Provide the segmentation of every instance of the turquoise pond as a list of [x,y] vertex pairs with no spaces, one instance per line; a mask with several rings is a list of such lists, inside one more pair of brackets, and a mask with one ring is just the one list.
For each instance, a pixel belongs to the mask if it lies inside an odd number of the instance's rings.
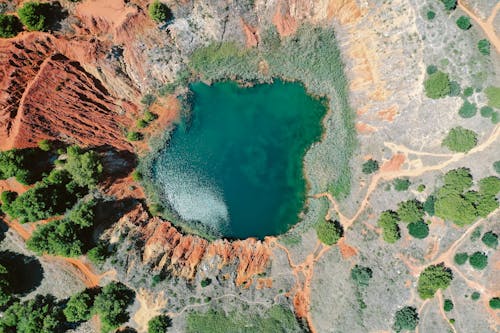
[[182,120],[173,133],[167,145],[153,162],[153,180],[160,188],[162,197],[183,220],[200,222],[228,237],[234,238],[259,237],[283,233],[299,220],[299,213],[303,210],[306,197],[306,182],[303,175],[303,157],[312,144],[320,139],[323,129],[321,122],[327,110],[326,103],[307,94],[302,84],[276,81],[272,84],[260,84],[245,89],[232,82],[220,82],[209,86],[202,83],[195,83],[190,86],[193,93],[192,110],[188,119]]

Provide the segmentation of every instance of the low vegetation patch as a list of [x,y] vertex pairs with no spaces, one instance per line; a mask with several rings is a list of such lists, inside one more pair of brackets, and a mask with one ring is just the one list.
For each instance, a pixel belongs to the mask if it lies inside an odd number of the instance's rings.
[[406,191],[410,187],[411,183],[409,180],[409,179],[396,178],[394,181],[394,187],[396,191]]
[[500,87],[498,87],[490,86],[485,89],[485,93],[488,99],[488,105],[491,107],[495,108],[500,109]]

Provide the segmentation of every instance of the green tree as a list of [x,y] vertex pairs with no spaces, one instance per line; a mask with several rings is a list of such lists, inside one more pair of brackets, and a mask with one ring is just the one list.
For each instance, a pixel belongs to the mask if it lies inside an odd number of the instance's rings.
[[449,299],[445,299],[444,302],[443,307],[444,311],[449,312],[454,308],[454,306],[453,302]]
[[454,10],[456,8],[457,4],[457,0],[441,0],[441,1],[444,5],[445,9],[448,11]]
[[127,139],[130,141],[139,141],[143,139],[143,135],[141,133],[132,131],[127,133]]
[[487,266],[488,262],[488,258],[486,254],[482,252],[478,251],[474,253],[469,257],[469,262],[472,267],[477,270],[481,270],[485,268]]
[[89,290],[85,290],[81,292],[73,295],[72,295],[63,311],[64,314],[68,322],[74,322],[76,323],[86,321],[90,319],[92,314],[92,309],[94,301],[94,296]]
[[476,291],[474,291],[471,295],[471,299],[474,301],[478,300],[480,297],[480,293]]
[[411,184],[411,183],[409,180],[409,179],[396,178],[394,181],[394,186],[396,191],[404,191],[408,190],[408,189]]
[[166,315],[160,315],[153,317],[148,323],[148,333],[165,333],[169,330],[167,329],[172,326],[172,322],[170,318]]
[[481,179],[479,182],[480,193],[486,195],[491,195],[496,196],[500,191],[500,178],[499,178],[495,176],[491,176]]
[[433,20],[435,18],[436,14],[434,11],[430,10],[429,10],[426,15],[428,20]]
[[430,98],[435,99],[442,98],[446,96],[450,93],[450,82],[449,78],[447,74],[441,71],[438,71],[428,76],[428,78],[424,81],[424,85],[426,96]]
[[105,242],[100,241],[94,248],[93,248],[88,251],[87,254],[88,259],[93,263],[97,265],[103,264],[106,260],[113,252],[114,251],[109,249],[109,245]]
[[84,187],[86,186],[91,188],[96,186],[103,172],[103,167],[100,161],[99,155],[93,151],[89,151],[85,152],[77,146],[71,146],[67,148],[67,158],[65,168],[71,175],[74,181],[80,186]]
[[499,161],[495,161],[493,164],[493,167],[496,173],[499,174],[500,174],[500,159]]
[[454,262],[459,265],[464,265],[468,258],[468,254],[464,252],[460,253],[456,253],[454,257]]
[[453,278],[452,271],[443,264],[436,265],[432,265],[425,268],[422,272],[419,277],[417,289],[420,297],[425,300],[425,299],[432,298],[437,290],[441,289],[443,290],[447,288],[450,284]]
[[16,16],[12,15],[8,15],[0,14],[0,38],[8,38],[15,37],[21,30],[22,32],[22,25],[18,18]]
[[467,152],[477,145],[477,135],[474,131],[458,126],[459,127],[452,128],[444,139],[442,145],[454,152]]
[[480,113],[482,117],[489,118],[491,117],[494,111],[493,108],[492,108],[488,106],[484,106],[480,109]]
[[379,167],[379,163],[375,160],[371,159],[368,159],[362,166],[362,172],[366,174],[370,174],[375,172],[378,171]]
[[435,212],[435,203],[436,199],[434,195],[430,195],[426,200],[423,205],[423,210],[430,216],[434,216]]
[[492,231],[489,231],[484,234],[481,240],[487,246],[495,250],[498,245],[498,235]]
[[46,151],[46,152],[51,150],[51,144],[49,140],[45,139],[38,142],[38,146],[42,151]]
[[8,273],[7,269],[2,265],[0,263],[0,311],[12,301],[13,299],[11,287],[7,279]]
[[398,205],[397,213],[401,221],[410,223],[414,222],[418,222],[422,220],[424,213],[422,203],[415,199],[411,199],[400,203]]
[[491,107],[499,109],[500,107],[500,87],[490,86],[485,89],[486,98],[487,96],[488,100],[488,105]]
[[129,314],[127,310],[128,306],[134,301],[134,292],[123,284],[119,282],[112,282],[104,287],[103,287],[102,291],[95,299],[94,304],[94,308],[96,312],[100,317],[102,325],[102,332],[108,332],[116,328],[129,320]]
[[413,222],[408,224],[408,228],[409,234],[413,237],[418,239],[422,239],[426,238],[429,234],[429,228],[428,224],[423,221],[419,221],[417,222]]
[[469,30],[472,26],[470,20],[470,18],[466,16],[461,16],[457,19],[456,23],[459,28],[463,30]]
[[48,26],[47,13],[47,5],[34,1],[28,1],[30,2],[25,2],[23,6],[19,8],[17,12],[20,20],[30,31],[39,31],[46,30]]
[[479,51],[482,55],[486,55],[486,56],[490,55],[491,46],[490,42],[486,39],[481,39],[480,41],[479,39],[477,46]]
[[[462,105],[459,110],[458,114],[463,118],[470,118],[474,117],[477,113],[477,105],[466,100],[464,100]],[[466,92],[466,90],[464,90],[464,95]]]
[[473,87],[468,87],[464,89],[463,93],[465,97],[469,97],[473,95],[474,91]]
[[171,11],[167,5],[163,3],[158,0],[155,0],[149,7],[149,14],[151,18],[155,21],[159,23],[165,22],[171,19],[172,19],[173,15]]
[[417,311],[415,307],[406,306],[399,310],[395,314],[393,328],[396,332],[406,331],[410,331],[414,330],[417,326],[419,321],[419,317]]
[[447,172],[444,176],[444,180],[445,188],[458,193],[461,193],[467,189],[469,189],[473,184],[473,178],[468,168],[460,167],[462,168],[453,169]]
[[33,176],[27,166],[30,162],[29,156],[33,154],[33,151],[29,149],[22,150],[16,149],[0,152],[0,179],[7,179],[11,177],[15,177],[17,181],[21,183],[26,185],[31,184],[33,180]]
[[326,221],[326,220],[319,223],[316,228],[316,232],[318,237],[320,241],[327,245],[331,245],[336,244],[339,239],[343,236],[343,229],[338,221]]
[[7,309],[0,318],[0,332],[34,333],[36,332],[49,333],[56,333],[63,332],[64,317],[60,306],[52,295],[36,295],[34,299],[21,302],[16,302]]
[[387,243],[391,244],[395,242],[400,239],[400,230],[398,224],[398,217],[397,213],[388,210],[381,213],[378,222],[377,221],[378,226],[382,228],[382,232],[383,238]]
[[490,299],[489,304],[490,308],[495,309],[500,309],[500,297],[494,297]]
[[373,275],[371,268],[363,266],[357,265],[355,265],[351,270],[351,276],[352,280],[356,283],[357,286],[364,287],[368,286],[369,282]]
[[149,123],[157,119],[158,117],[158,115],[149,111],[146,111],[144,114],[144,120]]

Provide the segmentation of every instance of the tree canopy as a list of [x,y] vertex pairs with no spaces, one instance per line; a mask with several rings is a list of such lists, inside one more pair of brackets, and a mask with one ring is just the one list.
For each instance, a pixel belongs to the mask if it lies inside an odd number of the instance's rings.
[[366,174],[370,174],[375,172],[378,171],[379,167],[379,163],[376,160],[370,159],[363,163],[362,168],[362,172]]
[[351,277],[358,287],[359,286],[368,286],[369,282],[373,275],[371,268],[363,266],[357,265],[355,265],[351,270]]
[[48,8],[47,4],[40,3],[35,1],[29,1],[24,3],[22,7],[19,8],[17,12],[20,20],[30,31],[42,31],[48,29],[47,8]]
[[420,297],[425,300],[425,299],[432,298],[438,289],[446,289],[450,284],[453,278],[452,271],[443,264],[436,265],[432,265],[425,268],[422,272],[419,277],[417,289]]
[[401,221],[410,223],[415,222],[421,221],[423,217],[424,213],[422,203],[415,199],[411,199],[400,203],[398,205],[397,213],[399,218]]
[[84,152],[79,146],[71,146],[67,148],[67,159],[65,168],[70,174],[73,180],[80,186],[94,187],[98,182],[103,171],[103,167],[100,161],[99,155],[93,151],[88,151]]
[[22,25],[18,18],[16,16],[12,15],[8,15],[0,14],[0,38],[10,38],[16,36],[21,30],[22,32]]
[[103,287],[102,292],[95,298],[94,305],[94,309],[101,319],[102,327],[103,332],[108,332],[116,328],[129,320],[129,314],[126,308],[134,301],[134,292],[123,284],[119,282],[112,282],[104,287]]
[[472,267],[477,270],[481,270],[485,268],[488,264],[488,256],[483,252],[478,251],[469,256],[469,262]]
[[454,152],[462,152],[464,153],[469,151],[477,145],[477,135],[474,131],[458,126],[459,127],[452,128],[444,139],[442,145],[446,147],[450,150]]
[[435,99],[446,97],[450,92],[451,89],[450,84],[449,75],[441,71],[437,71],[429,75],[427,79],[424,81],[424,85],[426,96],[430,98]]
[[173,15],[172,12],[168,6],[158,0],[155,0],[149,7],[149,14],[152,19],[156,22],[160,23],[165,22],[171,19],[172,19]]
[[166,315],[160,315],[153,317],[148,323],[148,333],[165,333],[169,330],[168,329],[172,324],[172,320]]
[[332,245],[336,243],[343,235],[343,229],[338,221],[326,221],[326,220],[319,223],[316,228],[317,235],[321,242],[327,245]]
[[382,231],[383,238],[386,242],[391,244],[395,242],[400,239],[401,235],[400,234],[400,230],[398,224],[398,214],[392,211],[388,210],[383,212],[382,212],[377,223],[379,227],[383,228]]
[[393,329],[397,332],[406,331],[410,331],[414,330],[417,326],[419,321],[419,317],[417,311],[415,307],[406,306],[399,310],[395,313]]
[[92,314],[92,309],[94,301],[94,296],[89,290],[85,290],[81,292],[73,295],[72,295],[63,311],[64,314],[68,322],[72,322],[76,323],[86,321],[90,319]]

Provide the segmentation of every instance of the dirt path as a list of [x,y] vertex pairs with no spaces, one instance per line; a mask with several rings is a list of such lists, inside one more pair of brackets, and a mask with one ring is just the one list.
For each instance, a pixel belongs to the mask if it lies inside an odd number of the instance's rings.
[[500,9],[500,0],[493,9],[490,15],[486,21],[483,21],[468,8],[464,5],[463,0],[458,0],[458,7],[464,11],[483,31],[492,45],[493,45],[498,53],[500,53],[500,40],[497,36],[493,26],[494,20]]

